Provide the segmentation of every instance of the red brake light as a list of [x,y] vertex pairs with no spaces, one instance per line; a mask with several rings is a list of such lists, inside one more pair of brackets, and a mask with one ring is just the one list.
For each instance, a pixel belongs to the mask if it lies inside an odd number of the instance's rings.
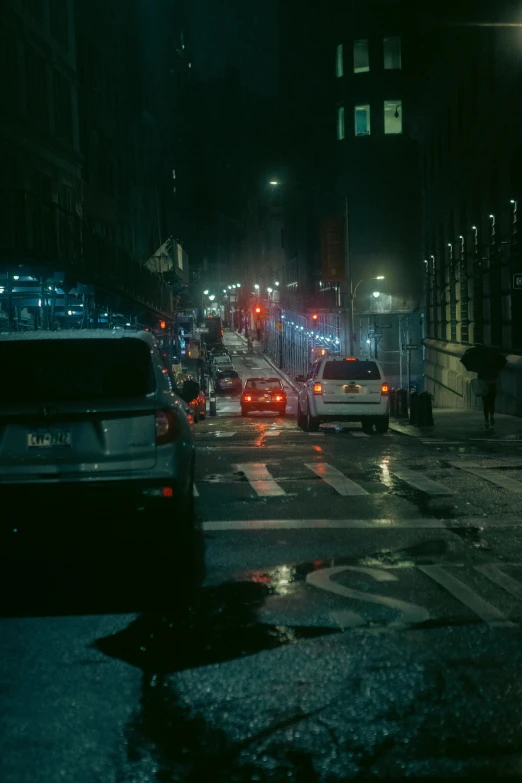
[[169,411],[160,410],[156,410],[155,415],[156,445],[162,445],[171,442],[175,439],[177,433],[176,420],[174,414]]
[[284,399],[282,395],[276,395],[275,400],[278,401],[282,401]]
[[252,400],[252,399],[251,395],[245,395],[243,398],[243,400],[247,402]]
[[317,383],[313,385],[313,394],[318,394],[316,395],[322,394],[322,385],[321,383]]
[[346,357],[345,360],[348,361],[355,361],[357,360],[356,357]]
[[387,396],[389,393],[389,385],[385,383],[383,383],[381,387],[381,394],[385,396]]
[[173,497],[173,488],[171,487],[163,487],[162,491],[163,493],[163,497]]

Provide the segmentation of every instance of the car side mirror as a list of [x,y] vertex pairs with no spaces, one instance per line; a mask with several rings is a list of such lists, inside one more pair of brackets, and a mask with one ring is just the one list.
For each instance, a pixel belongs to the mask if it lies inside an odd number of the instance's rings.
[[297,375],[295,378],[295,382],[298,383],[304,383],[305,381],[305,376],[303,375]]

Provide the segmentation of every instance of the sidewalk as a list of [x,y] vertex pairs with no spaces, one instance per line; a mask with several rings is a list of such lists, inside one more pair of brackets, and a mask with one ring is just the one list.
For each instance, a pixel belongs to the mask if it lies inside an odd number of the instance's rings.
[[495,414],[495,429],[485,430],[484,425],[484,418],[482,412],[476,410],[435,408],[433,411],[434,427],[416,427],[409,425],[407,419],[390,418],[390,428],[396,431],[410,436],[449,441],[456,441],[480,439],[497,440],[522,440],[522,418],[501,414]]

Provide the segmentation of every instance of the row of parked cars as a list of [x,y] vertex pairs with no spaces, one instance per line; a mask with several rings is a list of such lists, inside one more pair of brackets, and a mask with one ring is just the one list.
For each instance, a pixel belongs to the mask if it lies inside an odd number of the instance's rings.
[[251,411],[273,411],[282,416],[286,416],[287,398],[281,379],[277,378],[254,377],[246,379],[244,385],[238,373],[234,368],[228,351],[225,346],[217,346],[210,354],[210,367],[214,382],[216,391],[240,395],[241,415],[245,418]]

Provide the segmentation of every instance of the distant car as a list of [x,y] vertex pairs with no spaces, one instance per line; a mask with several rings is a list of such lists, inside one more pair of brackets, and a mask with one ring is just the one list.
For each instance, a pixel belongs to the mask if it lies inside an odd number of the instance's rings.
[[257,377],[255,378],[250,378],[246,380],[241,398],[241,414],[244,418],[250,411],[275,411],[281,416],[286,416],[287,397],[282,383],[280,379],[275,377],[271,378]]
[[241,392],[242,388],[242,381],[236,370],[221,370],[217,372],[215,379],[215,387],[217,392],[229,392],[237,394]]
[[219,355],[228,355],[229,357],[230,353],[229,350],[223,345],[219,345],[214,347],[213,347],[210,353],[211,357],[215,357]]
[[374,425],[378,433],[386,433],[389,426],[389,388],[380,365],[374,360],[363,360],[352,357],[328,357],[315,362],[306,378],[298,376],[295,381],[303,384],[298,395],[297,425],[306,431],[317,431],[321,423],[333,421],[360,421],[364,432],[371,433]]
[[218,372],[229,371],[233,371],[234,369],[233,365],[229,356],[225,354],[226,355],[218,355],[212,358],[210,365],[211,371],[214,377],[216,377]]
[[166,367],[150,333],[92,329],[67,332],[42,332],[0,334],[0,364],[2,371],[0,390],[0,494],[5,508],[16,509],[16,526],[11,514],[1,514],[2,554],[13,558],[33,556],[47,545],[70,559],[90,548],[93,555],[110,550],[115,566],[130,553],[137,555],[143,568],[150,564],[156,574],[169,583],[175,573],[182,587],[200,582],[204,573],[203,538],[194,513],[195,446],[186,403],[175,394]]

